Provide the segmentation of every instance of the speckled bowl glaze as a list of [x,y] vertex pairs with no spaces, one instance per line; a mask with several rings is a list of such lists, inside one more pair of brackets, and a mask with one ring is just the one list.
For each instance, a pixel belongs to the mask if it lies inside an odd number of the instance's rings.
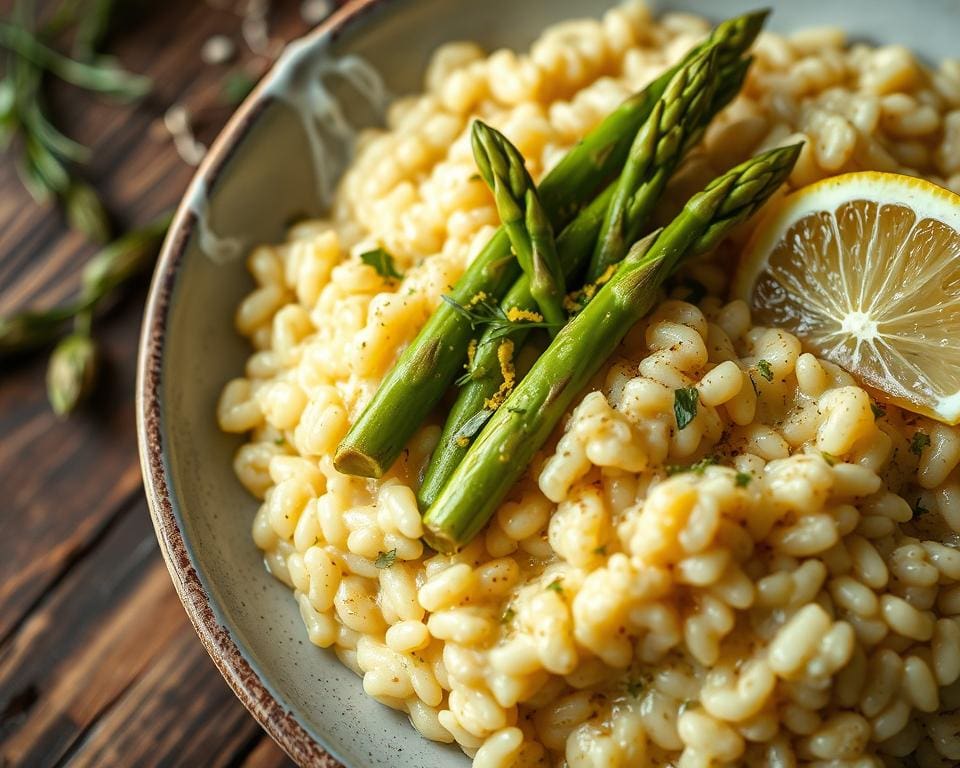
[[[279,240],[291,218],[321,209],[307,134],[278,89],[317,57],[360,55],[382,73],[390,93],[417,91],[428,56],[437,45],[451,39],[474,39],[491,49],[501,45],[525,48],[543,27],[562,18],[602,13],[612,0],[356,0],[290,49],[228,124],[203,163],[175,219],[156,271],[145,317],[139,363],[138,422],[143,475],[159,542],[178,593],[204,645],[235,693],[297,763],[316,766],[446,768],[469,765],[459,750],[422,740],[403,716],[364,696],[360,679],[340,665],[333,654],[310,645],[289,590],[266,573],[249,533],[257,504],[234,478],[231,462],[240,440],[219,432],[213,412],[222,385],[241,371],[249,350],[233,330],[234,309],[253,285],[240,259],[222,258],[251,244]],[[770,27],[783,30],[812,25],[841,24],[855,37],[907,44],[931,59],[955,54],[954,38],[960,27],[960,4],[953,0],[804,0],[756,0],[774,7]],[[748,0],[667,0],[659,6],[700,12],[717,19],[755,6]],[[329,157],[328,171],[334,176],[345,158]],[[226,239],[213,243],[211,231]]]

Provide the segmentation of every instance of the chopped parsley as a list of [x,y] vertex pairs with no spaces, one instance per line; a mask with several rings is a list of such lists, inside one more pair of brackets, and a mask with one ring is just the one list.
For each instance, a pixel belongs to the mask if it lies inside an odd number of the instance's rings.
[[752,480],[752,476],[750,473],[742,472],[737,472],[735,478],[735,483],[736,487],[741,488],[747,487]]
[[362,262],[372,267],[383,277],[390,279],[402,279],[403,275],[396,269],[392,255],[382,247],[379,247],[363,253],[359,256]]
[[508,606],[503,612],[500,619],[501,624],[508,625],[515,619],[516,613],[513,608]]
[[385,569],[393,566],[397,557],[397,549],[395,548],[387,552],[379,551],[376,559],[374,563],[375,567],[379,569]]
[[695,474],[702,475],[705,471],[707,467],[718,464],[718,458],[715,456],[707,456],[690,465],[666,465],[665,469],[668,476],[687,472],[691,472]]
[[773,371],[770,362],[765,359],[760,359],[756,365],[757,370],[766,381],[771,382],[773,378]]
[[678,429],[682,430],[692,422],[697,414],[697,408],[699,401],[699,395],[698,390],[694,387],[688,387],[675,390],[674,404],[674,412]]
[[562,595],[563,594],[562,579],[559,578],[555,579],[549,584],[546,587],[547,590],[550,590]]
[[882,418],[886,415],[886,409],[883,407],[875,403],[871,403],[871,409],[876,420]]
[[921,455],[924,449],[931,445],[931,438],[925,432],[919,431],[914,434],[910,444],[910,451],[917,456]]
[[276,438],[273,441],[276,446],[281,446],[285,445],[286,441],[284,436],[280,436]]
[[825,452],[820,452],[823,459],[828,465],[832,467],[838,462],[838,458],[832,454]]
[[640,694],[644,691],[646,683],[643,679],[637,679],[635,680],[627,680],[625,684],[625,688],[628,695],[635,699],[639,698]]
[[602,545],[593,549],[593,554],[600,555],[606,555],[606,545]]

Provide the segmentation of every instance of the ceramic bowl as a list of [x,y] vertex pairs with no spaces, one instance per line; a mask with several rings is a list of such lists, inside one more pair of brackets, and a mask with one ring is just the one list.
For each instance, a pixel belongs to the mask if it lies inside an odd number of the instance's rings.
[[[361,98],[328,64],[357,54],[382,73],[390,94],[417,91],[430,52],[444,40],[473,39],[488,47],[526,47],[545,25],[566,18],[603,12],[610,0],[361,0],[339,10],[330,20],[290,48],[229,123],[202,164],[175,219],[158,264],[146,312],[139,365],[138,425],[144,478],[157,535],[175,585],[201,640],[237,695],[276,740],[299,764],[359,768],[403,765],[407,768],[453,768],[470,764],[458,750],[421,739],[403,716],[365,697],[360,680],[332,655],[309,644],[290,590],[267,574],[249,533],[257,504],[236,481],[230,464],[240,439],[220,433],[213,414],[223,384],[241,371],[249,350],[233,329],[234,308],[253,285],[239,255],[251,244],[279,240],[291,219],[306,212],[318,212],[350,149],[334,122],[304,123],[296,109],[310,80],[322,76],[352,124],[374,122],[377,98]],[[900,0],[757,0],[774,7],[770,28],[784,30],[831,23],[843,25],[855,37],[906,44],[932,59],[955,54],[955,31],[960,28],[960,5],[953,0],[905,3]],[[754,6],[746,0],[667,0],[659,6],[695,11],[719,19]],[[312,160],[318,160],[326,178],[318,185]]]

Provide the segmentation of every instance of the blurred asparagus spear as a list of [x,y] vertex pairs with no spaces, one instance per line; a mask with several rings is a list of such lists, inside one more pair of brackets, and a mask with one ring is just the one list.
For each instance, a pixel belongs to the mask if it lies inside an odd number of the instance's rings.
[[46,310],[25,310],[0,319],[0,361],[4,360],[51,343],[61,336],[68,322],[75,321],[75,330],[58,344],[51,355],[47,381],[49,399],[58,416],[69,414],[90,391],[96,371],[96,354],[91,332],[93,317],[108,297],[151,266],[171,220],[171,214],[165,213],[141,229],[134,230],[107,245],[89,260],[82,271],[82,284],[78,296],[64,305]]
[[69,225],[97,242],[106,242],[110,236],[109,217],[95,190],[75,173],[74,167],[88,161],[90,150],[62,134],[48,116],[43,89],[44,74],[49,74],[87,91],[122,101],[134,101],[150,90],[149,78],[125,72],[113,59],[93,55],[108,22],[114,4],[96,0],[95,6],[76,8],[58,15],[63,20],[53,24],[60,27],[71,21],[76,25],[75,44],[84,50],[84,60],[70,58],[48,45],[43,32],[34,31],[32,3],[17,2],[9,19],[0,23],[0,48],[7,51],[7,72],[0,84],[0,147],[8,147],[16,136],[20,137],[17,170],[24,185],[38,203],[43,204],[55,199],[63,206]]

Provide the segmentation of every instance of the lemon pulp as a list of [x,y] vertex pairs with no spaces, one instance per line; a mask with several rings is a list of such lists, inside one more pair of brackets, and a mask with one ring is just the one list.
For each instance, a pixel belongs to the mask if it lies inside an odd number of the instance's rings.
[[747,248],[734,290],[752,306],[757,322],[793,330],[817,354],[849,370],[892,402],[952,424],[960,422],[960,197],[929,182],[903,176],[867,172],[835,177],[793,193],[761,224]]

